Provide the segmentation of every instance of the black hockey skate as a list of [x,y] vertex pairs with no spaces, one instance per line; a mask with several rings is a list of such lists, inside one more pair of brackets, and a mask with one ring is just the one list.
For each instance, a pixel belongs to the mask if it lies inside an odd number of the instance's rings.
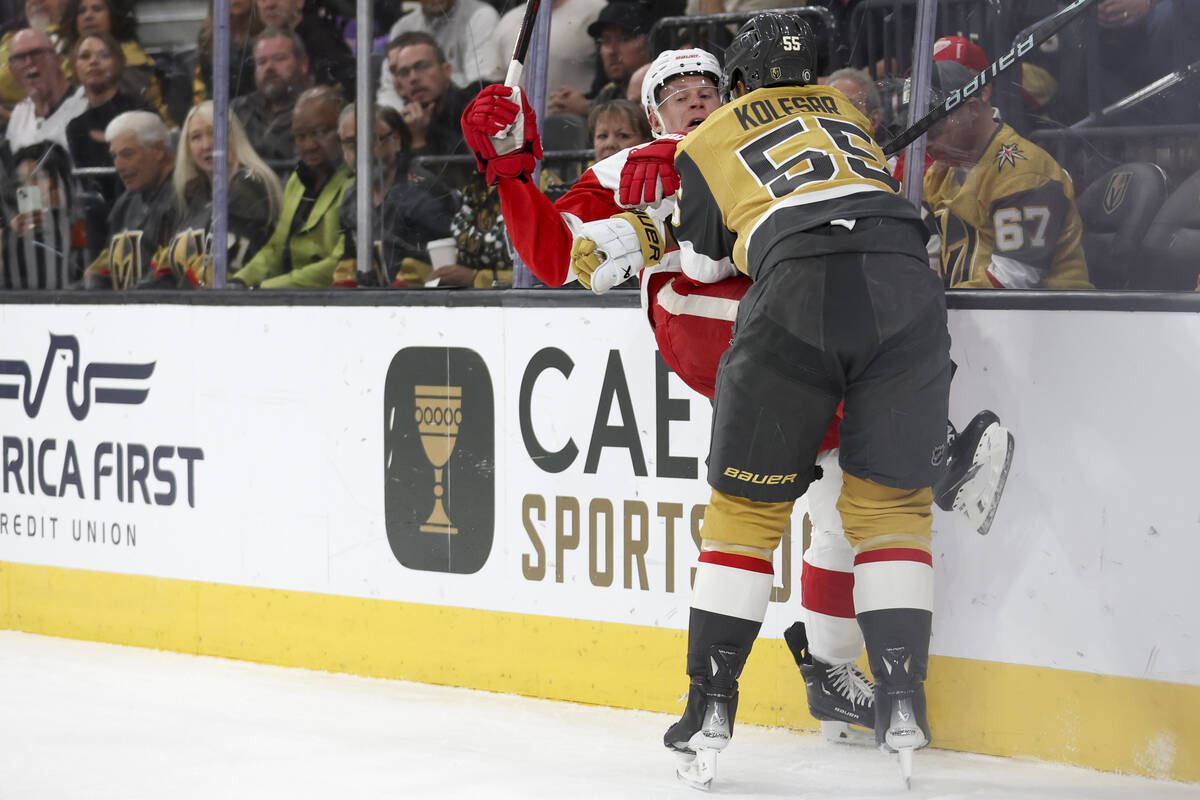
[[810,714],[821,723],[821,730],[826,739],[835,743],[873,745],[875,724],[874,685],[854,662],[832,665],[815,658],[809,652],[805,626],[797,621],[783,634],[805,682]]
[[677,777],[697,789],[708,790],[715,776],[716,755],[726,747],[731,739],[738,698],[737,682],[746,656],[736,648],[714,644],[709,653],[710,674],[705,677],[693,675],[689,690],[686,707],[681,719],[670,727],[664,737],[664,744],[678,756]]
[[914,752],[930,743],[923,678],[909,673],[913,658],[906,647],[889,647],[882,654],[883,674],[875,674],[879,681],[875,686],[876,740],[881,751],[898,754],[901,774],[906,786],[911,788],[912,758]]
[[946,471],[934,487],[935,502],[944,510],[962,512],[982,536],[989,532],[1005,486],[1012,461],[1015,441],[1010,431],[1001,425],[997,415],[987,409],[978,413],[961,433],[955,433],[951,425],[948,437],[949,451]]

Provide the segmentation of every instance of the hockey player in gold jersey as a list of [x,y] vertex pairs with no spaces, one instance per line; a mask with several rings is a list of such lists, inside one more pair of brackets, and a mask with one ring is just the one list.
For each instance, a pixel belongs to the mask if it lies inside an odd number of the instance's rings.
[[[926,231],[916,210],[901,197],[866,119],[835,89],[815,85],[815,47],[811,30],[795,15],[765,12],[743,26],[727,51],[721,89],[727,102],[678,144],[675,166],[682,183],[672,224],[684,272],[699,282],[715,282],[741,272],[754,279],[739,308],[732,343],[721,359],[716,384],[708,479],[714,493],[706,511],[690,613],[686,669],[691,681],[685,711],[663,739],[682,759],[681,778],[706,789],[714,779],[716,756],[731,739],[738,695],[737,680],[762,623],[771,588],[772,558],[796,501],[815,478],[816,453],[840,402],[844,402],[840,462],[844,475],[837,507],[855,553],[853,603],[875,679],[876,742],[899,753],[907,776],[913,751],[929,743],[923,692],[932,614],[931,487],[943,465],[950,370],[944,292],[925,255]],[[648,215],[628,216],[645,264],[657,257],[662,239]]]
[[[925,173],[924,202],[938,236],[932,243],[940,257],[940,272],[949,288],[1091,289],[1082,244],[1082,223],[1076,208],[1072,180],[1048,153],[993,116],[989,85],[966,101],[928,133],[928,152],[936,161]],[[955,89],[971,81],[975,71],[952,61],[935,62],[935,96],[940,88]]]

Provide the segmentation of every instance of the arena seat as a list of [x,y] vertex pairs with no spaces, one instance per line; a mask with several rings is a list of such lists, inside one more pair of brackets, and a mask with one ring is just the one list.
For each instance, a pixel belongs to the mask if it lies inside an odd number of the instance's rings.
[[1143,288],[1154,288],[1190,291],[1195,289],[1200,268],[1200,172],[1196,172],[1179,185],[1167,198],[1151,223],[1143,240],[1144,259],[1151,272],[1152,284]]
[[1083,244],[1090,279],[1098,289],[1119,289],[1142,288],[1141,247],[1146,231],[1165,200],[1167,192],[1167,178],[1162,169],[1154,163],[1136,162],[1119,165],[1100,176],[1077,197],[1077,205],[1083,226]]

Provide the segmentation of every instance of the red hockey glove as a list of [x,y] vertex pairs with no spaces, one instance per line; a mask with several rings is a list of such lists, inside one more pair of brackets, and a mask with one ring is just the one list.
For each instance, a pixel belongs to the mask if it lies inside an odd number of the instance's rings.
[[[502,176],[527,181],[544,153],[537,132],[535,113],[519,89],[497,84],[486,86],[466,107],[461,118],[464,139],[475,155],[479,171],[485,174],[488,185],[495,185]],[[520,105],[510,99],[514,91],[520,93]]]
[[677,143],[683,139],[683,134],[668,134],[652,143],[631,149],[621,173],[618,198],[619,204],[624,207],[638,207],[645,204],[653,204],[675,193],[681,184],[674,167],[674,157]]

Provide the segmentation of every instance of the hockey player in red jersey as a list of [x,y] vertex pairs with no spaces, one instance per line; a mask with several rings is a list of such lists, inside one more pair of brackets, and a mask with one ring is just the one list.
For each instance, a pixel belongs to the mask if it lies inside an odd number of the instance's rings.
[[[511,88],[497,85],[486,87],[463,113],[463,131],[490,183],[497,184],[505,219],[522,221],[508,226],[513,245],[534,274],[548,285],[559,286],[571,278],[572,242],[585,229],[596,237],[596,227],[621,229],[609,219],[639,212],[661,222],[671,215],[678,181],[673,166],[675,143],[719,106],[716,89],[721,66],[714,56],[702,50],[680,50],[661,53],[652,64],[643,83],[642,100],[657,142],[627,149],[591,166],[568,193],[552,204],[529,179],[541,154],[532,111],[522,97],[520,106],[510,100]],[[873,731],[872,686],[854,663],[863,648],[852,601],[853,554],[846,540],[835,504],[841,484],[836,420],[821,445],[820,465],[827,477],[812,484],[808,494],[813,525],[812,545],[805,554],[802,576],[804,620],[788,630],[787,640],[806,680],[810,709],[831,741],[873,742],[873,735],[850,727],[850,722]],[[728,347],[739,302],[751,281],[740,274],[714,283],[697,283],[681,273],[674,245],[670,243],[660,264],[638,270],[644,305],[664,360],[690,387],[712,399],[718,360]],[[577,277],[598,293],[627,279],[635,271],[615,259]],[[493,137],[509,126],[521,132],[522,144],[506,155],[496,155]],[[963,434],[962,472],[972,465],[979,437]]]

